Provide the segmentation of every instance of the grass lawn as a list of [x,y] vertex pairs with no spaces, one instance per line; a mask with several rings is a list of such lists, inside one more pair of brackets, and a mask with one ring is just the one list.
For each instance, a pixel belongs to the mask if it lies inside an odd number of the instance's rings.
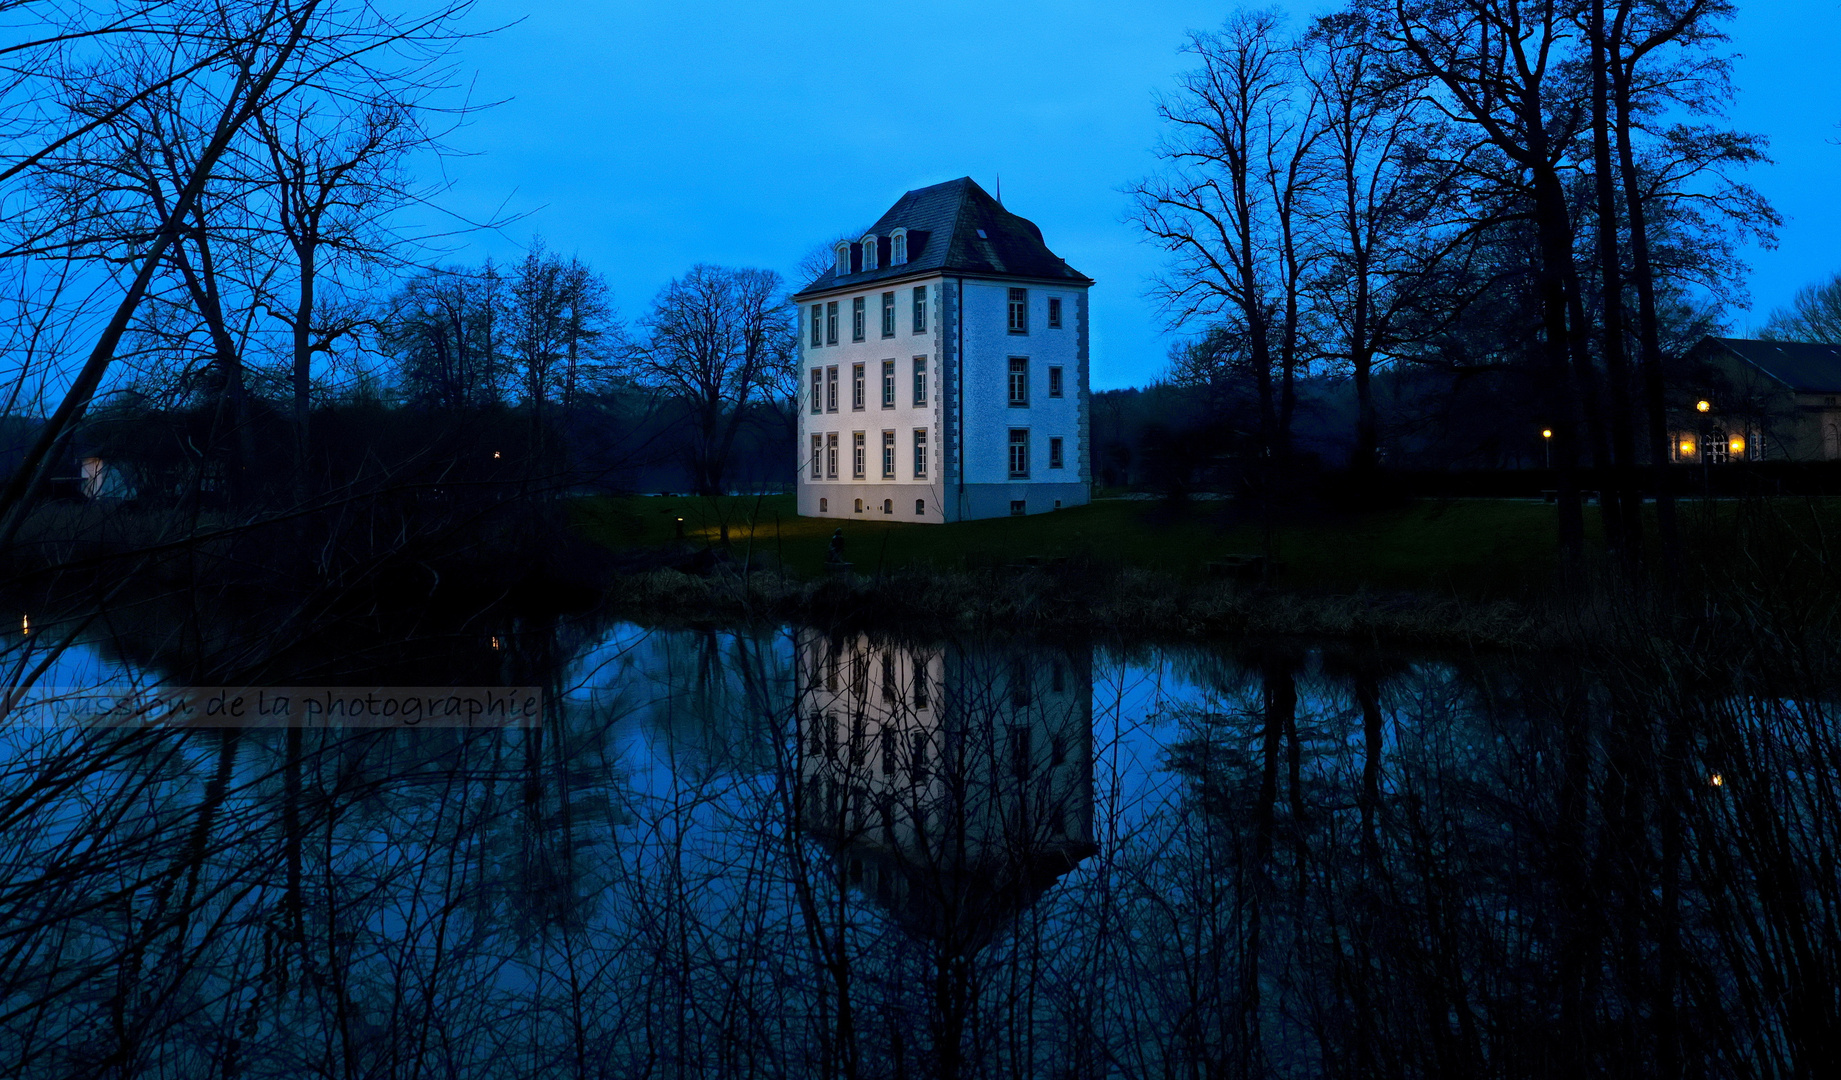
[[[676,518],[683,517],[684,538],[693,544],[719,544],[724,524],[735,555],[767,556],[801,577],[820,574],[833,529],[843,528],[846,556],[859,574],[926,563],[947,571],[1019,561],[1028,556],[1089,558],[1103,565],[1144,567],[1185,577],[1203,577],[1209,562],[1226,555],[1263,553],[1263,528],[1255,515],[1231,503],[1197,502],[1176,510],[1157,502],[1111,499],[1047,514],[940,525],[796,516],[792,497],[662,497],[585,498],[574,506],[578,526],[588,537],[615,549],[667,546],[676,540]],[[1546,585],[1556,563],[1555,507],[1534,500],[1423,500],[1396,510],[1347,515],[1324,512],[1295,516],[1274,526],[1275,584],[1305,589],[1434,591],[1472,596],[1515,596]]]

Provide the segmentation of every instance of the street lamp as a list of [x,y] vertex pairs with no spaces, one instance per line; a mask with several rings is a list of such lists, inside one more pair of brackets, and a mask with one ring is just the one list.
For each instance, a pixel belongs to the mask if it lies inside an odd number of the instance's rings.
[[1698,399],[1695,404],[1695,408],[1697,412],[1704,414],[1709,412],[1711,407],[1710,401],[1706,399]]
[[1551,469],[1551,440],[1553,433],[1551,428],[1545,428],[1540,432],[1544,442],[1546,467]]

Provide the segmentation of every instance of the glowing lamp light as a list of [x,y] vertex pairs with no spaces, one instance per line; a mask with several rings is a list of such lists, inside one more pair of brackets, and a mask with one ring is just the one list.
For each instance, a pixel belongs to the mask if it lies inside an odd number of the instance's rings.
[[1542,429],[1541,435],[1545,439],[1550,439],[1553,433],[1551,429]]
[[29,614],[22,614],[22,634],[27,635],[31,634],[31,628],[29,618]]
[[1695,452],[1695,443],[1693,439],[1684,437],[1679,444],[1679,453],[1684,456],[1692,456]]
[[1743,437],[1735,434],[1729,440],[1728,447],[1730,454],[1736,456],[1741,455],[1745,452],[1746,443]]
[[1695,409],[1699,412],[1704,414],[1710,411],[1711,405],[1710,401],[1703,399],[1699,399],[1695,404]]
[[500,451],[494,451],[492,455],[494,459],[500,459],[502,455]]
[[1710,776],[1710,785],[1714,787],[1719,787],[1723,786],[1723,774],[1715,773]]

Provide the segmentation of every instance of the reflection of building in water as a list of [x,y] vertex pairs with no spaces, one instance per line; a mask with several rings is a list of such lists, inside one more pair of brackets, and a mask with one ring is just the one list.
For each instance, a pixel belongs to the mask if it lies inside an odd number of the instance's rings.
[[805,830],[836,848],[850,883],[874,894],[912,930],[973,947],[1096,848],[1092,840],[1091,652],[1008,643],[919,647],[857,636],[837,640],[803,630],[798,636],[800,818]]

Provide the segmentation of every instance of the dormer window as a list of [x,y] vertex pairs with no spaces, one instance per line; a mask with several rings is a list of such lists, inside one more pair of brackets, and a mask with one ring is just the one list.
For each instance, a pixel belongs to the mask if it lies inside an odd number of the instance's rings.
[[907,245],[907,234],[905,229],[896,229],[890,235],[891,255],[890,261],[892,266],[905,264],[908,260]]
[[878,268],[878,243],[875,234],[870,234],[863,237],[860,242],[862,247],[862,270],[867,272]]
[[851,257],[850,250],[851,246],[848,241],[840,241],[836,247],[836,259],[835,276],[847,276],[850,272]]

